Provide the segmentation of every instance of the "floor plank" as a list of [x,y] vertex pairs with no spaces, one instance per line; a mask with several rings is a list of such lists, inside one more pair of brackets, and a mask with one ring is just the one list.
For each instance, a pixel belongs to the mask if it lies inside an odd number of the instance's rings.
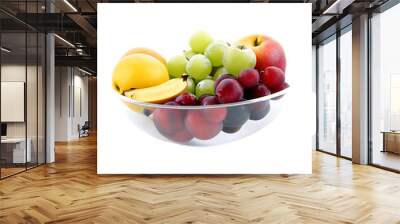
[[56,144],[56,163],[39,167],[21,174],[0,181],[0,223],[400,223],[400,175],[368,166],[353,165],[351,162],[318,152],[313,152],[313,175],[223,175],[219,176],[205,175],[183,175],[179,176],[169,175],[156,176],[132,175],[108,175],[100,176],[96,174],[96,138],[94,136],[66,144]]

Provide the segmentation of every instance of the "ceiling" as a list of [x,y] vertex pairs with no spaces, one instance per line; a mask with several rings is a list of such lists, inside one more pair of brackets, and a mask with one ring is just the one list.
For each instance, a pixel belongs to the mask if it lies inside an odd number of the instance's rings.
[[[62,65],[79,66],[87,69],[96,72],[96,67],[97,47],[96,43],[97,31],[97,3],[101,3],[110,2],[114,3],[129,2],[133,3],[138,2],[181,2],[183,1],[155,0],[57,0],[47,0],[48,3],[46,8],[46,0],[0,0],[0,20],[2,28],[4,41],[2,41],[4,47],[7,42],[8,46],[15,49],[15,54],[24,52],[25,41],[24,34],[18,33],[28,28],[42,32],[55,32],[60,38],[55,38],[56,52],[56,65]],[[235,0],[229,2],[258,2],[281,3],[312,3],[313,43],[318,42],[335,32],[337,28],[338,20],[346,21],[351,24],[351,17],[367,10],[378,6],[389,0],[274,0],[257,0],[247,1]],[[35,47],[34,43],[28,45],[28,52],[33,52]],[[190,2],[225,2],[223,1],[199,0]],[[346,26],[346,22],[342,22],[340,26]]]

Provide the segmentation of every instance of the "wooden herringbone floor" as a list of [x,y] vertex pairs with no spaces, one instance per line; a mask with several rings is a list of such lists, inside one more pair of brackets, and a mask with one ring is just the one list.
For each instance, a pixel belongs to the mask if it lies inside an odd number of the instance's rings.
[[354,165],[348,161],[317,152],[313,153],[314,175],[295,175],[291,176],[277,175],[193,176],[97,176],[96,171],[96,137],[90,137],[80,141],[57,145],[57,163],[40,167],[7,179],[0,181],[0,223],[169,223],[173,224],[184,223],[354,223],[400,223],[400,175],[371,167]]

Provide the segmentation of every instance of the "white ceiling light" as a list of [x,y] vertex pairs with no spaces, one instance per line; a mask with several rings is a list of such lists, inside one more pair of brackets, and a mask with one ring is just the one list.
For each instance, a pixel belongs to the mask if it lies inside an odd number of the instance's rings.
[[2,47],[0,48],[2,52],[3,51],[7,53],[10,53],[12,51],[6,48]]
[[64,3],[68,5],[74,12],[78,12],[78,11],[68,0],[64,0]]
[[344,9],[354,2],[354,0],[337,0],[332,4],[325,10],[324,10],[323,14],[342,14]]
[[60,36],[56,34],[53,35],[58,38],[58,39],[62,41],[66,44],[73,48],[75,48],[75,45],[65,39]]
[[78,70],[79,70],[84,73],[91,76],[93,75],[89,72],[85,70],[78,67],[77,66]]

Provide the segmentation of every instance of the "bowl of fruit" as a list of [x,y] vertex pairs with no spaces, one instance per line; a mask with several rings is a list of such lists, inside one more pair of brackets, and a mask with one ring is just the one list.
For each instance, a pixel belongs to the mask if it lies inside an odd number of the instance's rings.
[[289,85],[285,80],[286,59],[283,48],[276,40],[264,35],[253,35],[245,37],[232,45],[219,40],[215,41],[208,33],[201,31],[192,35],[189,41],[190,49],[166,60],[157,52],[147,48],[136,48],[128,51],[119,61],[113,70],[112,86],[118,96],[131,112],[133,123],[151,135],[164,140],[182,144],[197,145],[215,145],[237,140],[252,134],[268,125],[279,113],[285,101],[285,96],[289,89]]

